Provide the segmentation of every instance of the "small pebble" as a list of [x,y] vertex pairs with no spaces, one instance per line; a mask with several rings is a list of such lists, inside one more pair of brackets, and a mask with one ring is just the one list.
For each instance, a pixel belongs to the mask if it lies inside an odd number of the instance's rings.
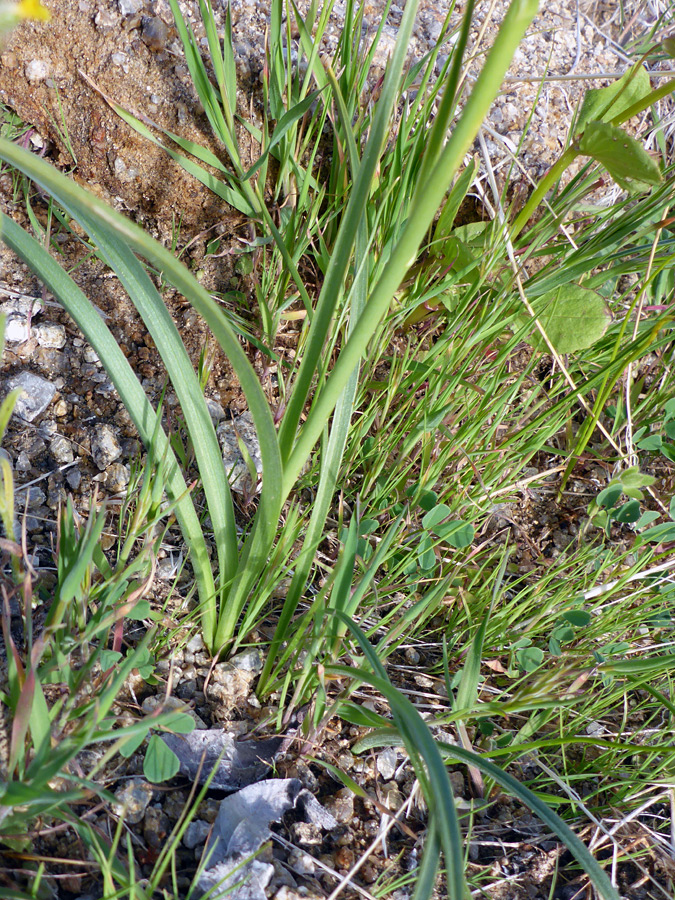
[[5,387],[8,392],[18,387],[21,391],[14,408],[14,415],[27,421],[31,422],[39,416],[48,407],[56,392],[54,385],[45,379],[30,372],[25,371],[7,380]]
[[105,484],[109,491],[113,493],[119,493],[125,491],[130,479],[130,472],[128,467],[120,463],[114,462],[106,469],[105,476]]
[[162,51],[166,45],[168,34],[168,27],[160,17],[156,16],[144,16],[141,21],[141,38],[149,49],[155,51]]
[[32,83],[37,83],[46,79],[50,73],[50,70],[48,62],[42,60],[34,59],[27,63],[24,70],[27,80]]
[[153,789],[152,785],[140,778],[135,778],[129,781],[115,792],[115,796],[118,802],[113,808],[114,812],[120,816],[124,815],[125,821],[129,824],[137,824],[141,822],[152,799]]
[[376,760],[377,770],[385,781],[391,780],[395,774],[397,762],[397,751],[393,748],[387,748],[378,755]]
[[93,459],[99,470],[104,471],[115,460],[121,455],[122,450],[115,434],[110,426],[106,425],[101,425],[92,430],[91,443],[91,451]]
[[117,25],[117,17],[112,14],[109,10],[99,10],[96,14],[94,21],[98,30],[105,31],[111,30],[113,28]]
[[205,843],[211,828],[209,823],[200,819],[195,819],[188,825],[183,838],[183,842],[184,846],[191,850],[200,845]]
[[79,488],[81,481],[82,476],[80,471],[78,467],[73,467],[67,471],[65,478],[67,483],[71,490],[75,491]]
[[100,363],[99,357],[95,351],[92,347],[86,347],[83,353],[83,357],[86,362],[92,364]]
[[354,795],[349,789],[343,788],[336,793],[332,798],[328,799],[324,802],[325,807],[335,818],[341,824],[348,824],[352,819],[354,815]]
[[146,810],[144,821],[143,835],[149,847],[158,852],[163,846],[170,828],[169,818],[160,807],[151,807]]
[[71,462],[75,459],[72,445],[68,439],[61,434],[55,434],[49,443],[49,451],[53,456],[55,461],[61,465]]
[[34,326],[34,334],[40,346],[51,348],[62,349],[66,343],[66,331],[63,325],[52,323],[41,323]]
[[352,849],[346,846],[338,849],[334,856],[335,864],[338,869],[348,869],[353,866],[355,857]]

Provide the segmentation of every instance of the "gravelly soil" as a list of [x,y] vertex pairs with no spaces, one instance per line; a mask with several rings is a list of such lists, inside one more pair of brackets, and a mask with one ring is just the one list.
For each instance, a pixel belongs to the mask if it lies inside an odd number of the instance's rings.
[[[33,147],[165,242],[191,243],[184,259],[201,272],[204,285],[215,292],[236,289],[245,300],[252,288],[234,269],[232,254],[204,259],[207,235],[219,234],[226,252],[248,231],[246,221],[191,178],[160,149],[140,138],[118,117],[92,84],[111,100],[215,151],[178,48],[166,0],[141,4],[141,0],[47,0],[55,16],[49,26],[25,24],[8,39],[0,57],[0,99],[34,129],[27,136]],[[49,564],[56,508],[70,494],[86,507],[95,485],[105,497],[124,490],[124,468],[139,452],[135,432],[100,365],[65,314],[46,297],[28,271],[0,247],[2,282],[11,290],[48,301],[36,320],[63,325],[66,341],[60,347],[39,342],[37,333],[5,350],[3,372],[12,373],[27,367],[51,381],[57,391],[48,412],[33,424],[11,429],[6,447],[16,465],[17,484],[36,483],[29,502],[31,546],[42,564]],[[503,797],[479,814],[469,864],[494,882],[489,896],[506,900],[547,897],[557,865],[562,873],[569,861],[527,811]],[[621,46],[595,6],[582,12],[576,33],[576,6],[571,2],[550,2],[515,60],[512,77],[587,71],[614,71],[626,64]],[[558,81],[537,97],[537,83],[511,81],[494,105],[487,134],[488,151],[497,160],[516,144],[534,106],[533,125],[522,149],[523,179],[536,178],[558,154],[582,86]],[[122,288],[76,240],[66,239],[60,248],[79,285],[99,308],[155,400],[163,388],[164,374],[151,340]],[[278,765],[280,774],[299,777],[340,820],[338,832],[304,849],[342,875],[378,833],[381,809],[371,799],[357,800],[294,752]],[[188,701],[208,725],[221,724],[238,733],[250,733],[262,716],[248,685],[236,695],[225,692],[203,653],[174,654],[176,695]],[[337,723],[314,753],[345,769],[377,800],[395,810],[409,794],[413,779],[408,766],[384,774],[376,759],[356,760],[349,751],[361,731]],[[233,5],[236,47],[243,91],[240,102],[254,112],[268,4],[262,1]],[[135,829],[140,861],[150,870],[165,837],[182,810],[190,787],[183,781],[174,790],[153,789]],[[407,821],[408,830],[391,832],[387,861],[380,847],[362,869],[359,882],[366,897],[385,869],[402,875],[413,866],[424,836],[424,811],[415,810]],[[270,891],[280,900],[327,895],[337,882],[300,856],[278,848],[274,853],[275,876]],[[209,338],[203,324],[174,292],[164,295],[195,362]],[[217,358],[208,392],[226,411],[243,412],[244,400],[225,360]],[[411,52],[419,56],[437,36],[444,8],[426,2]],[[55,896],[66,898],[99,896],[92,880],[63,866]],[[103,422],[114,428],[121,452],[101,468],[92,456],[92,439]],[[35,848],[47,855],[79,860],[83,850],[70,837],[48,836]],[[21,225],[29,223],[10,174],[0,175],[0,201]],[[141,755],[107,776],[110,789],[120,791],[143,772]],[[635,900],[656,895],[640,885],[640,872],[622,871],[625,893]],[[514,524],[541,553],[541,535],[521,509]],[[185,890],[195,866],[195,845],[181,849],[182,885]],[[473,789],[462,772],[452,772],[454,791],[467,808]],[[400,8],[394,4],[385,33],[381,66],[395,37]],[[474,33],[494,31],[494,22],[485,18],[488,4],[479,4]],[[543,538],[564,543],[573,516],[565,512],[565,528],[550,528]],[[575,897],[581,883],[573,877],[570,885],[559,879],[556,898]],[[198,814],[204,822],[213,822],[217,802],[209,797]],[[131,686],[133,701],[144,702],[150,692],[141,681]],[[290,822],[280,831],[302,847],[302,833]],[[378,4],[367,6],[367,32],[377,25]],[[339,3],[329,40],[338,34],[341,10]],[[545,499],[535,524],[547,528]],[[35,198],[36,215],[45,221],[45,207]],[[97,820],[102,830],[110,826],[105,812]],[[402,900],[410,894],[401,888],[395,896]],[[429,679],[432,697],[439,686]]]

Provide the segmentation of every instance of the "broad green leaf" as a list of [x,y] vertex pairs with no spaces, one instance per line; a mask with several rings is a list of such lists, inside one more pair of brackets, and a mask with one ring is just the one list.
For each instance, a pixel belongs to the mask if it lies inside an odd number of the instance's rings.
[[460,520],[442,523],[434,528],[434,533],[444,541],[456,549],[463,549],[471,545],[473,541],[475,533],[474,527],[471,523]]
[[623,524],[636,522],[640,516],[640,505],[638,500],[633,499],[625,503],[618,509],[614,518],[618,523]]
[[[567,610],[562,616],[566,621],[576,627],[586,627],[591,621],[591,617],[590,613],[584,610]],[[570,638],[563,638],[558,635],[560,640],[568,639]]]
[[662,442],[661,434],[655,433],[657,434],[651,434],[647,437],[637,442],[638,449],[649,451],[657,451],[661,448]]
[[575,128],[575,134],[580,134],[588,123],[592,121],[600,121],[607,122],[619,115],[625,110],[648,95],[651,90],[649,75],[644,67],[640,67],[635,75],[631,78],[632,70],[628,71],[619,79],[609,86],[598,89],[590,89],[585,93]]
[[128,739],[119,747],[120,754],[125,758],[130,758],[143,743],[146,740],[147,732],[136,734],[130,735]]
[[134,606],[132,610],[127,614],[128,618],[136,620],[142,620],[150,617],[152,612],[151,606],[147,600],[143,599],[138,601]]
[[620,477],[621,484],[625,488],[640,488],[650,486],[654,484],[656,480],[653,476],[644,473],[640,471],[638,466],[632,466],[624,471]]
[[580,153],[591,157],[604,166],[612,178],[625,190],[646,190],[649,186],[658,184],[663,180],[659,166],[645,150],[640,142],[618,127],[605,122],[591,121],[587,125],[578,145]]
[[516,656],[520,667],[527,672],[533,672],[542,664],[544,657],[544,653],[540,648],[534,647],[526,647],[517,651]]
[[662,523],[646,530],[640,536],[641,541],[653,543],[665,543],[675,541],[675,522],[669,523]]
[[162,728],[178,734],[190,734],[195,729],[196,725],[195,720],[187,713],[181,712],[180,710],[166,714],[162,724]]
[[143,770],[146,777],[151,783],[159,783],[171,779],[178,773],[180,764],[177,756],[158,735],[152,735],[149,740],[143,764]]
[[422,520],[422,526],[427,530],[431,530],[450,514],[451,512],[450,508],[446,505],[441,503],[426,513]]
[[426,572],[434,568],[436,564],[436,558],[431,539],[428,534],[424,534],[417,548],[417,556],[420,567]]
[[596,503],[601,507],[605,509],[610,509],[614,507],[624,491],[620,485],[610,485],[599,493],[596,499]]
[[105,671],[115,665],[121,660],[122,656],[121,652],[113,650],[104,649],[100,651],[99,658],[101,669]]
[[655,521],[660,517],[660,513],[656,511],[652,510],[646,510],[641,516],[635,524],[636,530],[640,530]]
[[[611,314],[605,300],[597,293],[575,284],[563,285],[533,300],[532,305],[545,332],[557,352],[561,354],[571,353],[592,346],[604,335],[611,321]],[[547,345],[538,330],[534,328],[526,340],[536,349],[546,351]]]

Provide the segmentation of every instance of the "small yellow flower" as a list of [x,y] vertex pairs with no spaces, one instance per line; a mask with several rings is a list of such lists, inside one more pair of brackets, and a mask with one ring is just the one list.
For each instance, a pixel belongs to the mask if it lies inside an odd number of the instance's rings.
[[40,4],[40,0],[21,0],[18,5],[17,12],[21,19],[33,19],[41,21],[48,21],[52,18],[50,11]]
[[50,11],[40,4],[40,0],[21,0],[17,3],[11,2],[0,2],[0,31],[10,29],[23,20],[29,19],[41,21],[49,21],[51,17]]

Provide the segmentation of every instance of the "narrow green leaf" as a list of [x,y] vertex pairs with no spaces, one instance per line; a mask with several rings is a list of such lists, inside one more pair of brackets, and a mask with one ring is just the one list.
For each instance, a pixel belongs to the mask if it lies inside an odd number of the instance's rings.
[[[412,703],[391,685],[385,671],[372,646],[358,625],[347,617],[337,613],[354,635],[364,655],[377,674],[373,677],[358,670],[346,670],[359,673],[356,677],[363,677],[385,696],[390,705],[395,723],[405,742],[406,747],[423,789],[426,785],[428,792],[425,798],[429,806],[447,868],[447,889],[449,900],[459,900],[469,895],[464,875],[464,865],[461,833],[449,778],[437,748],[429,730]],[[426,770],[421,770],[417,761],[421,756]]]
[[[89,301],[73,281],[39,243],[3,214],[1,220],[0,232],[3,241],[25,262],[62,304],[73,318],[103,363],[107,373],[119,394],[146,446],[154,445],[159,456],[167,455],[167,492],[176,504],[176,513],[190,550],[196,580],[201,598],[206,602],[214,603],[215,591],[210,561],[201,527],[186,485],[163,430],[157,427],[156,415],[129,364],[109,330]],[[0,140],[0,156],[6,145]]]
[[490,610],[481,623],[471,643],[465,664],[461,671],[461,678],[453,706],[454,710],[469,710],[474,708],[478,695],[478,689],[480,682],[480,670],[485,633],[492,609],[492,604]]
[[305,99],[295,105],[284,114],[278,122],[274,130],[271,140],[257,161],[243,176],[243,180],[249,180],[261,167],[267,159],[270,153],[279,143],[297,121],[303,117],[307,111],[315,101],[319,93],[317,90],[308,95]]
[[587,873],[603,900],[622,900],[612,885],[607,875],[577,835],[564,823],[562,819],[531,791],[520,783],[517,779],[477,753],[438,741],[440,752],[452,759],[475,767],[502,787],[538,816],[561,840]]
[[652,543],[666,543],[675,541],[675,522],[659,524],[648,529],[640,534],[640,541],[644,541]]

